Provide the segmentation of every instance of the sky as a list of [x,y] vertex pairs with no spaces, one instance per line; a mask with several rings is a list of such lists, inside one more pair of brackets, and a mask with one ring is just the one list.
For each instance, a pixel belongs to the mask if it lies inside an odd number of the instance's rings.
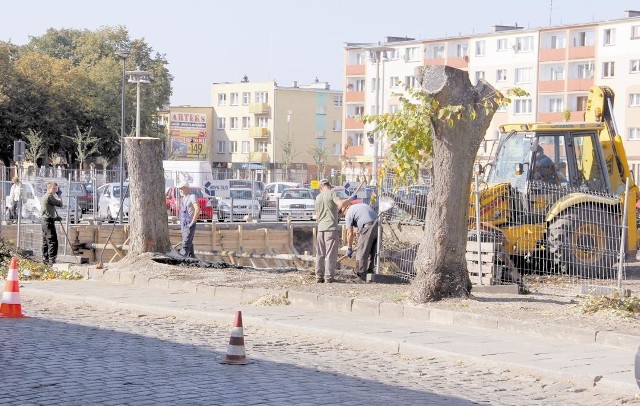
[[253,82],[277,81],[281,85],[290,86],[294,80],[303,85],[318,80],[329,82],[331,89],[343,90],[344,48],[346,42],[376,43],[388,36],[405,36],[422,39],[490,32],[493,25],[517,25],[532,28],[569,24],[624,18],[624,10],[640,10],[640,2],[636,0],[609,0],[605,2],[592,0],[461,0],[455,2],[424,0],[325,0],[312,2],[307,0],[185,0],[169,2],[162,0],[111,0],[102,2],[82,0],[16,0],[3,2],[0,40],[20,45],[27,43],[29,38],[43,35],[48,28],[98,29],[103,26],[123,26],[128,29],[130,38],[143,38],[154,51],[167,56],[169,72],[173,75],[171,105],[211,106],[210,88],[212,83],[240,81],[245,74]]

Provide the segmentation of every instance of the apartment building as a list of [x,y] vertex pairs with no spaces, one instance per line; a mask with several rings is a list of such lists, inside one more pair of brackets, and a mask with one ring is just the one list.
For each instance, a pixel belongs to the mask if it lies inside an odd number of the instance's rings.
[[343,171],[352,176],[372,171],[372,157],[384,155],[384,142],[375,153],[369,130],[358,119],[358,115],[392,112],[398,109],[398,98],[393,94],[402,90],[399,82],[416,87],[415,68],[424,65],[448,65],[468,71],[473,84],[481,77],[500,90],[516,87],[526,90],[530,96],[514,98],[512,103],[496,112],[478,154],[478,160],[486,160],[498,139],[498,127],[507,122],[558,121],[581,121],[583,117],[589,88],[593,85],[611,86],[616,95],[614,110],[619,133],[624,140],[626,151],[637,180],[640,172],[640,12],[626,11],[624,18],[607,21],[530,29],[514,26],[494,26],[491,32],[476,35],[417,40],[410,38],[387,37],[384,42],[376,44],[347,43],[345,47],[345,126],[343,136]]
[[290,86],[279,86],[276,81],[254,83],[244,80],[237,83],[214,83],[211,88],[212,105],[214,110],[210,160],[215,168],[227,168],[235,172],[250,170],[253,178],[267,182],[281,180],[305,181],[330,174],[332,170],[339,169],[342,137],[342,115],[343,91],[331,90],[328,83],[318,81],[308,85],[299,85],[295,82]]

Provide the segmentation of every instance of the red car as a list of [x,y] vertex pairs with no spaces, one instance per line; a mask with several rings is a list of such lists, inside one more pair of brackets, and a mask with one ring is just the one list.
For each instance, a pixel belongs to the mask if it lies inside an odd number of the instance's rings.
[[[216,200],[214,197],[207,195],[202,187],[191,186],[189,189],[189,193],[195,195],[201,210],[199,217],[199,221],[213,221],[213,215],[216,209]],[[169,187],[166,192],[166,206],[168,215],[180,217],[181,197],[179,191],[176,187]]]

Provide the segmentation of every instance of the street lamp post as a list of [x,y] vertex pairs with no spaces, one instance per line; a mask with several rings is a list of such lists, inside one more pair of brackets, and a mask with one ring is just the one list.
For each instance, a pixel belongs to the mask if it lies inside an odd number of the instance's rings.
[[128,83],[136,83],[137,87],[136,91],[137,95],[136,104],[136,137],[140,137],[140,113],[141,109],[140,90],[140,83],[150,83],[150,77],[149,72],[141,70],[139,65],[135,71],[128,71],[129,78]]
[[124,174],[124,148],[125,126],[125,88],[126,60],[130,54],[130,52],[126,50],[122,50],[115,53],[122,61],[122,72],[121,95],[121,128],[119,168],[120,182],[120,208],[118,218],[119,224],[123,224],[123,212],[122,207],[124,196],[123,192]]
[[[380,89],[381,85],[380,74],[380,62],[383,62],[387,60],[387,51],[392,49],[392,48],[381,46],[378,42],[378,46],[369,48],[371,62],[376,63],[376,87],[375,114],[377,115],[381,114],[380,107]],[[379,217],[379,200],[381,188],[382,185],[378,183],[378,169],[380,138],[377,134],[373,134],[374,147],[373,158],[373,171],[372,178],[376,187],[376,199],[378,206],[377,214]],[[376,252],[374,268],[376,274],[379,274],[379,258],[381,250],[382,230],[382,223],[379,219],[377,222],[377,230],[378,236],[376,244]],[[384,76],[381,81],[384,82]],[[382,103],[384,106],[384,99]]]

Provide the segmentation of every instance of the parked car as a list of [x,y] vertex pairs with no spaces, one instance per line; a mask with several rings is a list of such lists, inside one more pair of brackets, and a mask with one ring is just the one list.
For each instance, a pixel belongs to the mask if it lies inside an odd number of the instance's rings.
[[[189,190],[189,194],[194,194],[200,207],[201,211],[198,220],[209,221],[213,220],[213,215],[217,207],[216,200],[214,197],[208,195],[204,192],[204,188],[200,187],[190,186]],[[168,215],[173,216],[180,216],[181,204],[182,197],[180,196],[179,189],[175,187],[168,187],[166,193],[166,206]]]
[[[97,217],[109,221],[114,221],[119,218],[120,204],[121,195],[119,182],[114,182],[112,183],[108,183],[97,189],[97,196],[98,202],[97,213]],[[123,183],[124,195],[122,209],[123,207],[123,219],[128,219],[129,213],[129,191],[128,182]]]
[[[350,197],[351,195],[345,189],[343,186],[334,186],[332,189],[337,195],[340,199],[346,199]],[[352,199],[352,204],[357,204],[362,203],[362,199],[356,197],[356,198]]]
[[242,220],[249,215],[255,218],[259,218],[260,216],[261,208],[258,195],[253,193],[252,189],[242,188],[230,188],[229,193],[230,197],[226,198],[221,198],[218,203],[218,219],[221,221],[226,221],[227,219],[233,221],[237,219]]
[[[35,222],[40,221],[41,215],[41,200],[46,192],[47,182],[23,182],[24,192],[24,197],[22,213],[23,218],[31,219]],[[56,207],[56,211],[58,215],[65,223],[69,216],[69,222],[74,223],[80,221],[82,217],[82,211],[78,205],[75,196],[68,194],[67,184],[63,183],[58,185],[59,195],[62,202],[62,207]]]
[[244,189],[252,189],[257,197],[261,207],[265,206],[267,202],[266,186],[263,181],[259,181],[244,179],[228,179],[229,188]]
[[273,182],[265,185],[265,191],[267,195],[267,199],[266,206],[275,206],[277,200],[285,189],[294,188],[301,188],[302,184],[294,182]]
[[87,189],[85,183],[77,182],[71,182],[70,187],[70,194],[75,197],[77,202],[83,213],[87,213],[88,211],[92,210],[93,198],[92,194]]
[[278,208],[279,216],[278,221],[288,217],[292,219],[304,219],[311,220],[315,219],[315,200],[309,189],[299,188],[294,188],[290,189],[284,189],[278,201]]

